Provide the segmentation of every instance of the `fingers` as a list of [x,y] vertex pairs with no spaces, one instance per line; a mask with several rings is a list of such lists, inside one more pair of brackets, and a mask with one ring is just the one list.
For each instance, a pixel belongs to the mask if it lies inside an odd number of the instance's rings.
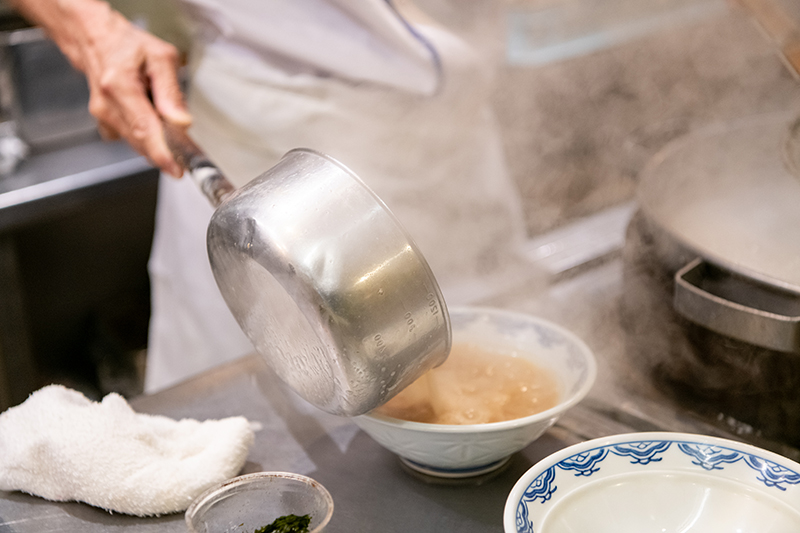
[[146,75],[149,81],[151,94],[155,108],[164,119],[179,127],[188,128],[191,124],[192,119],[185,107],[184,100],[177,75],[179,63],[177,51],[173,46],[158,46],[151,53],[146,64]]
[[120,17],[114,17],[114,25],[102,32],[96,43],[86,51],[87,77],[90,86],[89,111],[96,118],[101,135],[108,139],[123,138],[137,151],[148,158],[155,166],[176,177],[180,177],[184,172],[171,153],[164,139],[162,119],[184,128],[191,124],[191,117],[183,105],[183,98],[177,78],[178,58],[177,50],[171,45],[135,27]]
[[97,120],[100,133],[106,139],[124,138],[135,149],[150,159],[153,164],[174,175],[181,176],[182,170],[169,151],[163,136],[163,120],[185,128],[190,124],[191,118],[185,108],[177,78],[178,54],[173,46],[138,28],[106,2],[85,0],[87,1],[40,2],[41,8],[31,13],[46,29],[75,67],[86,75],[90,90],[89,110]]
[[155,166],[176,177],[182,176],[182,169],[174,159],[163,138],[161,119],[147,97],[143,87],[122,76],[110,76],[110,79],[103,81],[98,89],[92,92],[89,105],[91,113],[97,118],[100,132],[106,139],[124,138],[138,152],[146,156]]

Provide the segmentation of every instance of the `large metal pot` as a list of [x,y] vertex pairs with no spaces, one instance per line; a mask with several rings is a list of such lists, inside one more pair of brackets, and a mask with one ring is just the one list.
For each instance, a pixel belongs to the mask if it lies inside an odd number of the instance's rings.
[[641,177],[638,198],[641,208],[630,225],[626,245],[626,291],[623,308],[632,337],[632,353],[679,399],[708,414],[731,419],[738,427],[800,446],[800,181],[791,164],[793,121],[789,114],[756,117],[699,131],[673,143],[654,158]]
[[790,164],[792,121],[784,115],[759,117],[713,128],[690,136],[671,146],[656,158],[643,175],[639,191],[639,202],[646,215],[684,247],[696,253],[696,257],[676,274],[675,309],[687,318],[720,333],[767,348],[800,354],[800,178],[793,174]]

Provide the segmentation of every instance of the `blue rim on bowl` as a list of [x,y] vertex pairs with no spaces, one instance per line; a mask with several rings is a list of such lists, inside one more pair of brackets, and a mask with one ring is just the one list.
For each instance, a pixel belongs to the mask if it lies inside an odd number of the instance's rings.
[[[583,531],[623,533],[645,531],[800,531],[800,464],[772,452],[731,440],[703,435],[663,432],[647,432],[611,436],[576,444],[546,457],[531,468],[520,478],[511,491],[505,505],[503,523],[505,533],[555,533],[565,531]],[[763,526],[768,520],[774,529]]]

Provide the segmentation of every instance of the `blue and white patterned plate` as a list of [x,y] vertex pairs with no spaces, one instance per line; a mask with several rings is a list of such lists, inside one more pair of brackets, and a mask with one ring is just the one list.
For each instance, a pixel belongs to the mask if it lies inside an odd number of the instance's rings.
[[504,529],[506,533],[667,533],[714,532],[781,533],[800,532],[800,464],[774,453],[752,446],[724,439],[694,434],[656,432],[617,435],[585,442],[564,449],[540,461],[521,477],[509,494],[504,511]]

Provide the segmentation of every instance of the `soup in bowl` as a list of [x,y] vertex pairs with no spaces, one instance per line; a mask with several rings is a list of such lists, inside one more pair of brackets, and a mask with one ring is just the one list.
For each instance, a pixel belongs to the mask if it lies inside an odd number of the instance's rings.
[[590,349],[574,334],[551,322],[529,315],[489,308],[461,307],[450,309],[454,346],[447,361],[439,367],[430,371],[378,409],[354,419],[355,423],[382,446],[395,453],[410,468],[431,475],[443,477],[467,477],[486,473],[501,467],[512,454],[526,447],[554,424],[563,413],[583,399],[592,387],[596,377],[596,362]]

